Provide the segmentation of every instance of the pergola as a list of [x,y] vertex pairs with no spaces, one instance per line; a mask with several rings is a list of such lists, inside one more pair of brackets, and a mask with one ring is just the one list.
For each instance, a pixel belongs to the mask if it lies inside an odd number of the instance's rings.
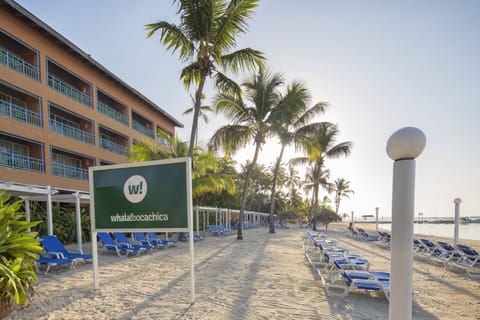
[[[53,202],[60,203],[75,203],[76,211],[76,225],[78,250],[83,254],[81,225],[80,206],[82,204],[90,204],[90,197],[88,193],[75,190],[64,189],[47,186],[27,185],[15,183],[4,182],[0,182],[0,189],[6,190],[8,194],[22,198],[25,202],[26,221],[30,221],[30,201],[46,202],[47,208],[47,231],[48,235],[53,235],[53,228],[52,205]],[[60,191],[64,193],[59,194]]]

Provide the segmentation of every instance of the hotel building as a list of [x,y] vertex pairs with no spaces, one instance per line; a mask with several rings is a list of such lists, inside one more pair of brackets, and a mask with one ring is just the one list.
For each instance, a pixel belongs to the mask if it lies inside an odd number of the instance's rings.
[[15,183],[83,191],[88,191],[88,167],[93,166],[123,163],[127,162],[129,149],[135,141],[151,141],[161,147],[163,141],[156,134],[158,128],[173,136],[177,127],[184,127],[181,123],[138,91],[130,86],[46,24],[12,0],[0,0],[0,183]]

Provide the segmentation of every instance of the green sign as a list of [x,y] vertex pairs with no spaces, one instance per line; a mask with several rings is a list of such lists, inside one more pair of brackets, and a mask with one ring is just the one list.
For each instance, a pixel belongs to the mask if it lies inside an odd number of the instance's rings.
[[96,167],[92,167],[90,174],[91,179],[90,183],[91,193],[93,200],[94,222],[94,229],[129,229],[133,230],[146,229],[171,229],[188,228],[188,217],[189,209],[188,204],[191,185],[189,162],[187,158],[180,159],[153,161],[148,162]]

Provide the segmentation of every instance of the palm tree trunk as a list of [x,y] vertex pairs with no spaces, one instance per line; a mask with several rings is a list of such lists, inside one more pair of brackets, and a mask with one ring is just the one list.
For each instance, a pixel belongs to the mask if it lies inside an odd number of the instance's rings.
[[247,171],[243,188],[242,195],[241,209],[240,209],[238,225],[237,232],[237,240],[243,240],[243,227],[244,213],[247,199],[246,198],[250,177],[257,160],[261,145],[261,142],[256,142],[255,152],[254,157]]
[[[194,112],[192,121],[192,125],[190,141],[188,155],[188,157],[192,158],[193,156],[193,151],[196,143],[196,139],[198,127],[198,120],[200,112],[201,104],[201,99],[205,82],[206,76],[202,74],[198,88],[195,95],[195,99]],[[192,160],[192,164],[193,166],[193,162]]]
[[318,210],[318,201],[319,185],[315,185],[314,188],[314,198],[313,211],[312,230],[316,231],[317,220]]
[[273,218],[275,209],[276,189],[276,185],[278,177],[278,174],[282,159],[285,146],[285,145],[282,144],[281,151],[279,156],[277,159],[274,171],[273,182],[272,180],[271,200],[271,204],[269,218],[269,233],[273,234],[275,231],[274,222]]

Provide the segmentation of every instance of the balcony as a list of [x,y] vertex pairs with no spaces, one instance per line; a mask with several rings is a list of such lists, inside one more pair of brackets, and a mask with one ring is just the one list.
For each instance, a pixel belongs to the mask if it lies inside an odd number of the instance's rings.
[[49,127],[50,131],[70,138],[87,144],[94,145],[95,143],[94,128],[93,130],[94,125],[93,121],[82,117],[70,111],[52,103],[49,103]]
[[0,151],[0,166],[4,166],[10,168],[24,170],[34,172],[43,173],[45,172],[44,167],[44,161],[41,159],[35,158],[12,152],[4,151]]
[[149,138],[154,138],[153,131],[135,120],[132,119],[132,128],[137,131],[146,136],[151,137]]
[[90,133],[84,131],[75,127],[53,119],[50,119],[49,122],[50,127],[50,131],[54,132],[67,137],[80,141],[87,144],[94,145],[94,135]]
[[0,63],[36,81],[40,81],[39,72],[39,68],[29,63],[21,57],[6,49],[0,46]]
[[99,139],[99,144],[101,148],[114,153],[122,155],[128,155],[129,148],[123,146],[114,142],[109,139],[104,137],[105,136],[101,136]]
[[97,108],[100,113],[104,114],[113,119],[119,122],[128,126],[129,121],[127,116],[119,112],[105,103],[98,101],[97,104]]
[[42,114],[29,110],[24,102],[9,95],[0,92],[0,114],[9,118],[42,128],[43,127],[42,120]]
[[57,176],[80,180],[88,180],[88,169],[86,169],[65,164],[56,162],[52,162],[52,175]]
[[48,76],[48,86],[54,90],[80,103],[90,107],[92,106],[92,98],[87,94],[77,89],[72,85],[50,74]]

